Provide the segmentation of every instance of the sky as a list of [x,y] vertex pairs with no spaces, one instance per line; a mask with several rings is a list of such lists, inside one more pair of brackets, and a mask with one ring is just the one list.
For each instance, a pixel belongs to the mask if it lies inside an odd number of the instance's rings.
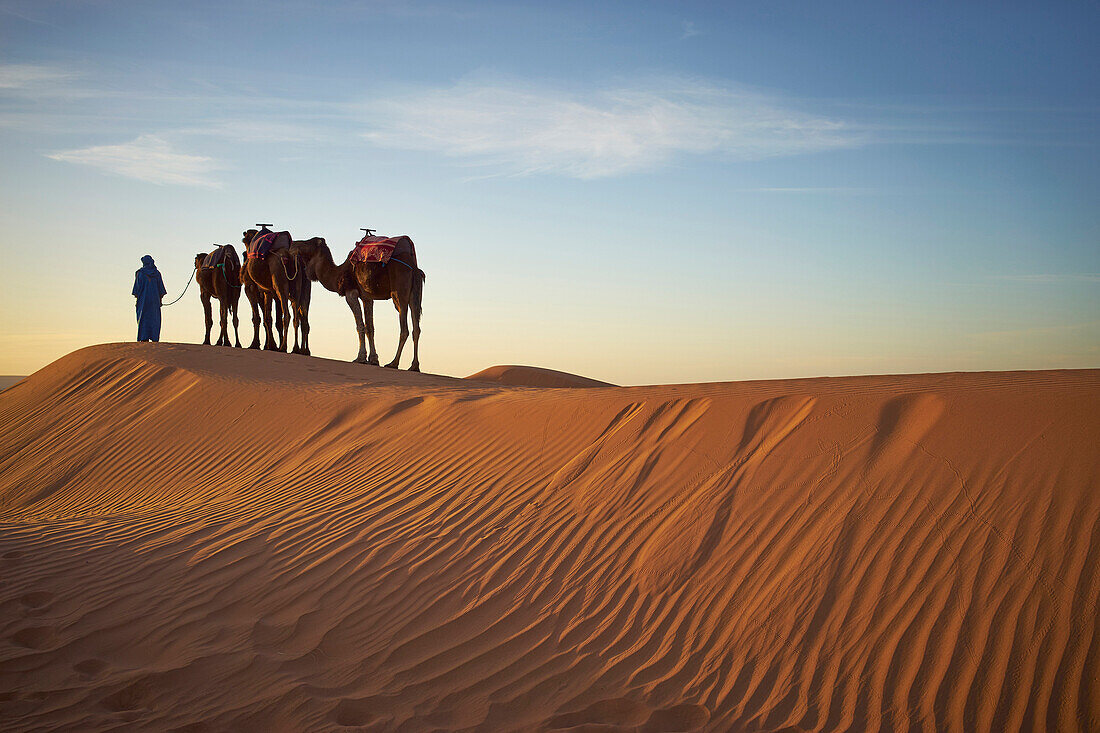
[[[403,2],[0,0],[0,229],[6,276],[0,294],[0,374],[27,374],[84,345],[135,338],[132,279],[143,253],[155,257],[172,300],[185,289],[196,252],[239,241],[243,230],[267,221],[301,239],[324,235],[340,261],[366,227],[413,238],[426,277],[420,360],[424,371],[462,376],[495,364],[535,364],[626,385],[883,373],[1100,367],[1100,5],[1092,2]],[[313,355],[351,361],[358,350],[353,321],[344,301],[315,284],[311,309]],[[164,309],[162,341],[200,343],[204,334],[201,305],[194,285],[179,303]],[[383,363],[397,346],[397,313],[380,301],[374,315]],[[251,323],[242,297],[242,342],[251,341]]]

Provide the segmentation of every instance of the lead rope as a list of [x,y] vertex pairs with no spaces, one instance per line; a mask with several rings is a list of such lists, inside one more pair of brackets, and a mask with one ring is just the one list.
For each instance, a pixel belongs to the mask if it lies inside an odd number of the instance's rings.
[[197,266],[196,266],[188,280],[183,291],[180,296],[171,302],[167,304],[162,304],[162,307],[170,306],[178,302],[184,296],[188,289],[191,282],[194,278],[194,275],[197,270]]

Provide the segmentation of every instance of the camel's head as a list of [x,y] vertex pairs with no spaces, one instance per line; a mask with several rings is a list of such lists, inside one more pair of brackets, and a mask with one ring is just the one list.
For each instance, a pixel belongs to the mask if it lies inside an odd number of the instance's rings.
[[250,229],[243,232],[242,243],[247,246],[258,233],[258,230],[254,229]]
[[306,271],[311,280],[317,280],[315,263],[318,254],[327,249],[327,243],[323,237],[314,237],[308,240],[294,241],[291,246],[291,251],[292,255],[304,262],[306,266]]
[[201,268],[208,254],[200,252],[195,255],[195,268]]

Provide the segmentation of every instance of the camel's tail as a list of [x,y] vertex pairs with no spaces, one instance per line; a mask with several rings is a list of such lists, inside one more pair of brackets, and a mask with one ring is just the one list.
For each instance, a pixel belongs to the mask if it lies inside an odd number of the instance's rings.
[[423,270],[417,269],[412,285],[411,300],[410,306],[412,311],[413,323],[418,324],[420,320],[422,312],[422,299],[424,283],[426,279],[426,275]]

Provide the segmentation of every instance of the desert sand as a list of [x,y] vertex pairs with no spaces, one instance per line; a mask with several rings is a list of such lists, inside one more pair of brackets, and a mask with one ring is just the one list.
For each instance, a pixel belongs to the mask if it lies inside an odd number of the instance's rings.
[[912,375],[634,387],[592,386],[584,379],[503,367],[461,380],[295,356],[173,344],[117,344],[83,348],[0,393],[0,727],[9,730],[397,730],[758,731],[1100,729],[1100,370]]
[[12,375],[0,375],[0,391],[8,388],[25,378],[24,376]]
[[615,386],[608,383],[564,372],[543,368],[514,365],[504,365],[487,368],[465,378],[470,380],[489,381],[509,385],[554,388],[578,388]]

